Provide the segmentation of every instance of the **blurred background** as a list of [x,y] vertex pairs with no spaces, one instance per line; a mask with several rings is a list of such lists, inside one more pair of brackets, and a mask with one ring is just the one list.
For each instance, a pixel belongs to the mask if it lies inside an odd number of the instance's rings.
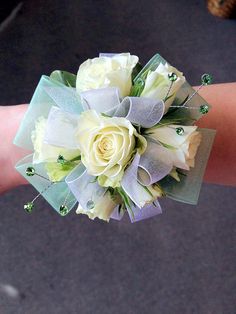
[[[142,222],[131,224],[126,216],[121,222],[112,221],[108,224],[98,220],[93,222],[84,216],[78,216],[74,213],[62,218],[41,199],[37,201],[36,210],[29,216],[23,211],[23,204],[32,199],[36,192],[31,186],[20,187],[0,197],[0,314],[141,314],[236,314],[236,189],[231,187],[203,184],[198,206],[185,205],[167,199],[162,201],[163,214]],[[97,56],[99,52],[130,52],[138,55],[143,65],[157,52],[184,73],[191,85],[198,85],[202,73],[212,73],[215,83],[236,81],[236,20],[219,18],[210,14],[204,0],[162,0],[117,1],[99,0],[48,0],[26,1],[8,1],[6,5],[0,4],[0,105],[9,105],[29,102],[41,75],[59,69],[76,73],[79,66],[84,60]],[[215,5],[219,10],[227,1],[211,1],[211,10]]]

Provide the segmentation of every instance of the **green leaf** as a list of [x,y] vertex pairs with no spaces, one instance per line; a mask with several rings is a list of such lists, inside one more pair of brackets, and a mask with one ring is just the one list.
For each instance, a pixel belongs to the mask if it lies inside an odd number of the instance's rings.
[[131,202],[132,202],[128,195],[125,192],[120,186],[119,188],[114,189],[117,191],[117,192],[121,197],[127,209],[129,209],[127,208],[131,209]]
[[146,133],[145,136],[145,138],[148,138],[155,143],[159,144],[168,149],[175,150],[176,150],[176,147],[173,146],[162,142],[156,139],[151,136],[149,136],[149,133]]
[[79,155],[69,160],[69,162],[71,162],[80,161],[81,159],[81,155]]
[[146,191],[152,198],[154,197],[150,190],[149,190],[147,186],[142,185],[139,181],[137,181]]
[[166,193],[165,192],[159,183],[157,183],[157,182],[152,185],[156,186],[161,190],[162,196],[166,196]]
[[180,170],[181,169],[176,168],[176,171],[179,175],[186,176],[188,175]]
[[168,149],[175,150],[176,150],[176,147],[173,146],[162,142],[160,141],[158,142],[164,147]]
[[98,180],[98,176],[97,176],[91,181],[90,182],[90,183],[94,183]]
[[101,113],[100,112],[101,116],[111,118],[109,117],[113,117],[112,116],[105,113]]
[[71,172],[76,165],[70,164],[72,165],[62,165],[58,163],[54,162],[48,162],[50,163],[45,163],[45,168],[48,176],[51,181],[55,181],[56,182],[60,181]]
[[134,79],[142,69],[143,67],[139,61],[134,68],[132,72],[132,82]]
[[[150,130],[153,128],[158,128],[168,125],[175,124],[179,125],[177,124],[184,124],[188,122],[189,122],[189,118],[185,117],[181,118],[181,117],[177,118],[164,118],[157,124],[153,126]],[[151,133],[147,133],[145,134],[149,134]]]
[[76,87],[76,75],[66,71],[65,71],[56,70],[51,73],[50,78],[61,83],[66,86],[71,87]]
[[165,102],[169,99],[175,95],[173,94],[168,96],[163,100]]

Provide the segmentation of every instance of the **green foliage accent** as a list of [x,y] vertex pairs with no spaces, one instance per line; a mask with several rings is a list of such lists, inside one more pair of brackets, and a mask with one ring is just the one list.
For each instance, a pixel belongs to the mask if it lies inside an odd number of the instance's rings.
[[50,77],[51,79],[61,83],[66,86],[71,87],[76,87],[76,75],[66,71],[54,70],[50,75]]
[[176,168],[176,171],[179,175],[186,176],[188,175],[179,169],[177,168]]
[[132,202],[128,195],[125,192],[122,187],[117,188],[115,189],[120,196],[121,196],[122,200],[124,203],[127,209],[130,208],[131,208],[131,202]]
[[125,207],[131,214],[134,220],[134,214],[132,210],[131,204],[133,203],[132,201],[122,188],[123,187],[118,187],[120,188],[115,188],[115,191],[118,193],[121,198],[123,202],[123,205],[121,205],[121,208],[123,208],[123,211]]
[[100,112],[101,116],[110,118],[113,117],[105,113],[101,113]]
[[173,146],[162,142],[160,141],[158,141],[162,146],[168,149],[175,150],[176,150],[176,147]]
[[142,69],[143,67],[141,63],[139,62],[138,62],[132,72],[132,77],[131,75],[132,78],[132,82],[138,74]]
[[116,202],[117,198],[117,194],[119,194],[115,191],[117,190],[111,187],[109,187],[108,190],[109,194],[110,192],[110,196],[112,200],[112,201]]
[[69,162],[71,162],[80,161],[81,159],[81,155],[79,155],[69,160]]
[[63,180],[65,176],[67,176],[72,170],[72,169],[76,166],[72,164],[70,165],[63,165],[56,162],[50,162],[45,164],[45,168],[47,172],[47,174],[49,178],[52,182],[57,182]]
[[[79,155],[69,160],[64,159],[63,162],[49,162],[45,164],[45,168],[49,177],[50,180],[55,182],[60,181],[72,171],[75,166],[77,166],[81,159],[81,156]],[[64,157],[59,155],[59,157]]]
[[183,106],[186,101],[188,100],[189,96],[190,95],[186,96],[184,100],[179,103],[174,102],[173,105],[174,106],[179,106],[175,108],[172,108],[170,107],[167,113],[166,113],[161,121],[161,123],[168,121],[171,122],[168,124],[174,124],[189,125],[193,125],[196,120],[197,122],[197,119],[193,118],[193,117],[189,108]]
[[69,167],[74,165],[76,161],[80,161],[81,159],[81,155],[79,155],[69,160],[65,159],[64,158],[62,155],[59,155],[57,161],[57,163],[61,164],[61,166],[65,166],[63,167],[69,166]]
[[[184,125],[188,123],[190,121],[188,120],[194,121],[195,121],[195,120],[185,117],[173,118],[175,117],[171,118],[167,117],[167,119],[164,115],[164,117],[158,124],[154,125],[151,129],[155,128],[159,128],[164,126],[174,124],[178,125],[181,124],[181,125],[184,124]],[[147,134],[153,134],[153,133],[148,131],[148,132],[144,133]]]
[[162,100],[165,102],[169,99],[175,95],[173,94],[171,95],[170,95],[164,98],[166,99]]
[[95,180],[93,180],[89,183],[93,183],[97,182],[98,178],[98,177],[97,175],[94,179]]
[[176,147],[173,146],[162,142],[156,139],[149,135],[154,134],[151,132],[147,132],[145,135],[145,137],[150,139],[152,141],[163,146],[164,147],[168,149],[176,150]]
[[152,185],[156,186],[161,190],[162,196],[166,196],[166,194],[162,187],[159,183],[155,183]]
[[150,71],[155,71],[159,64],[161,63],[165,64],[166,61],[158,54],[157,54],[153,56],[149,61],[141,70],[136,76],[133,80],[133,86],[131,90],[131,96],[139,97],[141,94],[145,86],[145,81],[147,76]]
[[154,196],[148,188],[149,187],[145,186],[138,181],[137,181],[142,187],[142,189],[143,187],[145,191],[153,198]]

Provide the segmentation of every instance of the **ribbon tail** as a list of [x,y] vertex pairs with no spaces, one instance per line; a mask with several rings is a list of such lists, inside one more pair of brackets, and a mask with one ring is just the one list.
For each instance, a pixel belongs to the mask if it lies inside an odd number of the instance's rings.
[[138,182],[138,168],[140,159],[140,155],[137,153],[134,158],[133,162],[131,164],[127,169],[125,172],[121,182],[121,185],[125,192],[136,205],[137,207],[142,208],[146,203],[151,201],[152,199],[150,195],[147,190],[143,187],[141,183]]
[[156,200],[152,203],[148,204],[141,208],[141,209],[136,206],[131,206],[133,207],[129,210],[128,211],[129,216],[132,223],[136,222],[153,217],[154,216],[162,213],[162,210],[158,200]]
[[119,204],[118,207],[117,205],[112,213],[110,218],[112,218],[112,219],[120,221],[123,217],[124,216],[124,212],[120,212],[119,209]]

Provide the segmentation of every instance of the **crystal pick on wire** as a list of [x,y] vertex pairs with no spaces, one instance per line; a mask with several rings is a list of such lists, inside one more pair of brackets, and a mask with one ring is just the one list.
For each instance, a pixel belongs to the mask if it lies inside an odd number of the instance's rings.
[[184,134],[184,130],[183,127],[177,127],[176,129],[176,133],[179,135],[183,135]]
[[199,113],[206,114],[207,114],[209,110],[209,106],[206,104],[202,105],[201,104],[199,111],[201,112]]
[[59,211],[61,215],[61,216],[65,216],[69,211],[68,207],[65,205],[61,205]]
[[34,203],[33,202],[29,202],[25,204],[24,207],[24,208],[27,213],[31,213],[34,207]]
[[169,80],[173,82],[177,80],[178,77],[177,76],[174,72],[172,72],[168,74],[168,76]]
[[26,175],[29,176],[34,176],[35,174],[35,168],[33,167],[28,167],[26,170]]
[[209,74],[206,73],[201,76],[201,81],[203,85],[208,85],[212,83],[213,77]]

